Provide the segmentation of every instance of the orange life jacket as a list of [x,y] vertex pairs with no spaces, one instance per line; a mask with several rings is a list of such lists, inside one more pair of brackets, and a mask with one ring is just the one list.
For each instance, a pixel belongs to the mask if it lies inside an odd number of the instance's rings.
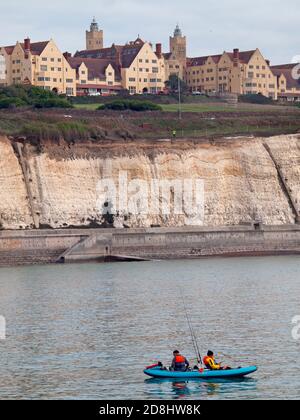
[[180,355],[179,355],[175,357],[175,363],[182,364],[184,364],[186,361],[185,357],[184,357]]
[[203,360],[204,363],[207,368],[213,370],[218,370],[220,369],[220,365],[217,365],[215,362],[215,361],[214,357],[210,356],[205,356]]
[[207,356],[206,355],[203,359],[203,362],[206,367],[210,367],[211,357]]

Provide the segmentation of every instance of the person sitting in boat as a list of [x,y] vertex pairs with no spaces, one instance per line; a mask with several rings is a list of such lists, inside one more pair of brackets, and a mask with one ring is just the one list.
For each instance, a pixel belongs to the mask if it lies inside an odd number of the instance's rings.
[[204,357],[203,362],[207,369],[212,370],[223,370],[221,364],[216,363],[215,359],[214,354],[212,351],[208,351],[207,356]]
[[171,368],[173,371],[186,372],[188,369],[190,365],[187,359],[183,356],[182,356],[178,350],[177,350],[173,352],[173,354],[174,356]]

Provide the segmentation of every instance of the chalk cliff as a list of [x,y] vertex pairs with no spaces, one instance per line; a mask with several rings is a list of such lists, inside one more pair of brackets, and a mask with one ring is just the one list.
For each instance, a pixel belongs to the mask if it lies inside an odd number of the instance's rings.
[[[295,222],[296,213],[288,196],[291,195],[294,203],[300,203],[300,135],[267,138],[225,139],[214,142],[179,142],[174,144],[169,142],[104,143],[100,145],[86,143],[70,146],[62,142],[57,145],[45,141],[39,151],[33,145],[20,143],[19,151],[13,141],[5,137],[0,138],[0,223],[3,229],[13,229],[50,226],[54,228],[74,226],[87,226],[103,223],[102,204],[97,187],[99,181],[108,178],[114,181],[118,188],[120,170],[128,173],[128,182],[135,179],[145,180],[150,187],[151,179],[167,180],[202,179],[204,183],[204,220],[200,214],[196,217],[188,214],[174,215],[172,210],[170,215],[141,214],[134,216],[129,210],[119,214],[114,219],[115,226],[148,227],[152,225],[169,226],[197,225],[214,226],[233,225],[260,221],[266,224],[279,225]],[[288,193],[282,182],[275,164],[264,144],[267,144],[286,178]],[[175,193],[171,189],[171,197]]]

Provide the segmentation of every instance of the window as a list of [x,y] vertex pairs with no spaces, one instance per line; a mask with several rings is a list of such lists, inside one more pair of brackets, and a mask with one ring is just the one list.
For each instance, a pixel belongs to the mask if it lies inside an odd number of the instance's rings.
[[152,68],[152,73],[158,73],[159,72],[159,68],[155,67]]
[[45,62],[47,61],[47,57],[42,57],[42,61]]
[[81,80],[81,84],[86,84],[88,82],[85,80]]
[[66,79],[66,83],[73,83],[73,79]]
[[41,71],[45,72],[46,70],[47,72],[48,67],[45,65],[41,65]]
[[129,78],[129,82],[135,82],[137,80],[134,78]]
[[62,59],[60,58],[58,58],[58,62],[62,62]]
[[74,89],[72,88],[66,88],[66,95],[69,96],[73,96],[74,94]]
[[51,71],[54,72],[55,70],[54,66],[53,68],[52,66]]
[[54,62],[54,58],[51,58],[51,62]]
[[111,85],[109,86],[113,85],[113,82],[112,81],[108,81],[108,85]]
[[48,77],[38,77],[38,81],[42,82],[45,81],[50,81],[52,80]]
[[248,78],[253,78],[254,77],[254,73],[253,72],[249,72],[248,74]]
[[62,70],[62,68],[58,67],[58,71],[61,72]]
[[157,63],[157,60],[152,60],[152,63],[155,64]]

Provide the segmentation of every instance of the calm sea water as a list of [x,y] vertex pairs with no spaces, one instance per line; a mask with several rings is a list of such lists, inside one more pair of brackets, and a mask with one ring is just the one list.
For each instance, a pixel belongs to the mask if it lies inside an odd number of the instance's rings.
[[[0,269],[0,315],[5,316],[7,323],[7,339],[0,342],[0,399],[200,399],[300,399],[300,343],[292,338],[292,318],[300,313],[300,266],[298,257],[274,257],[268,258],[212,259],[193,261],[91,265],[52,266]],[[183,306],[180,297],[179,285],[183,287],[202,351],[214,350],[223,361],[234,366],[259,364],[260,371],[250,379],[239,381],[201,383],[197,382],[179,383],[147,379],[143,373],[143,368],[157,359],[170,364],[172,352],[176,347],[190,358],[194,357]]]

